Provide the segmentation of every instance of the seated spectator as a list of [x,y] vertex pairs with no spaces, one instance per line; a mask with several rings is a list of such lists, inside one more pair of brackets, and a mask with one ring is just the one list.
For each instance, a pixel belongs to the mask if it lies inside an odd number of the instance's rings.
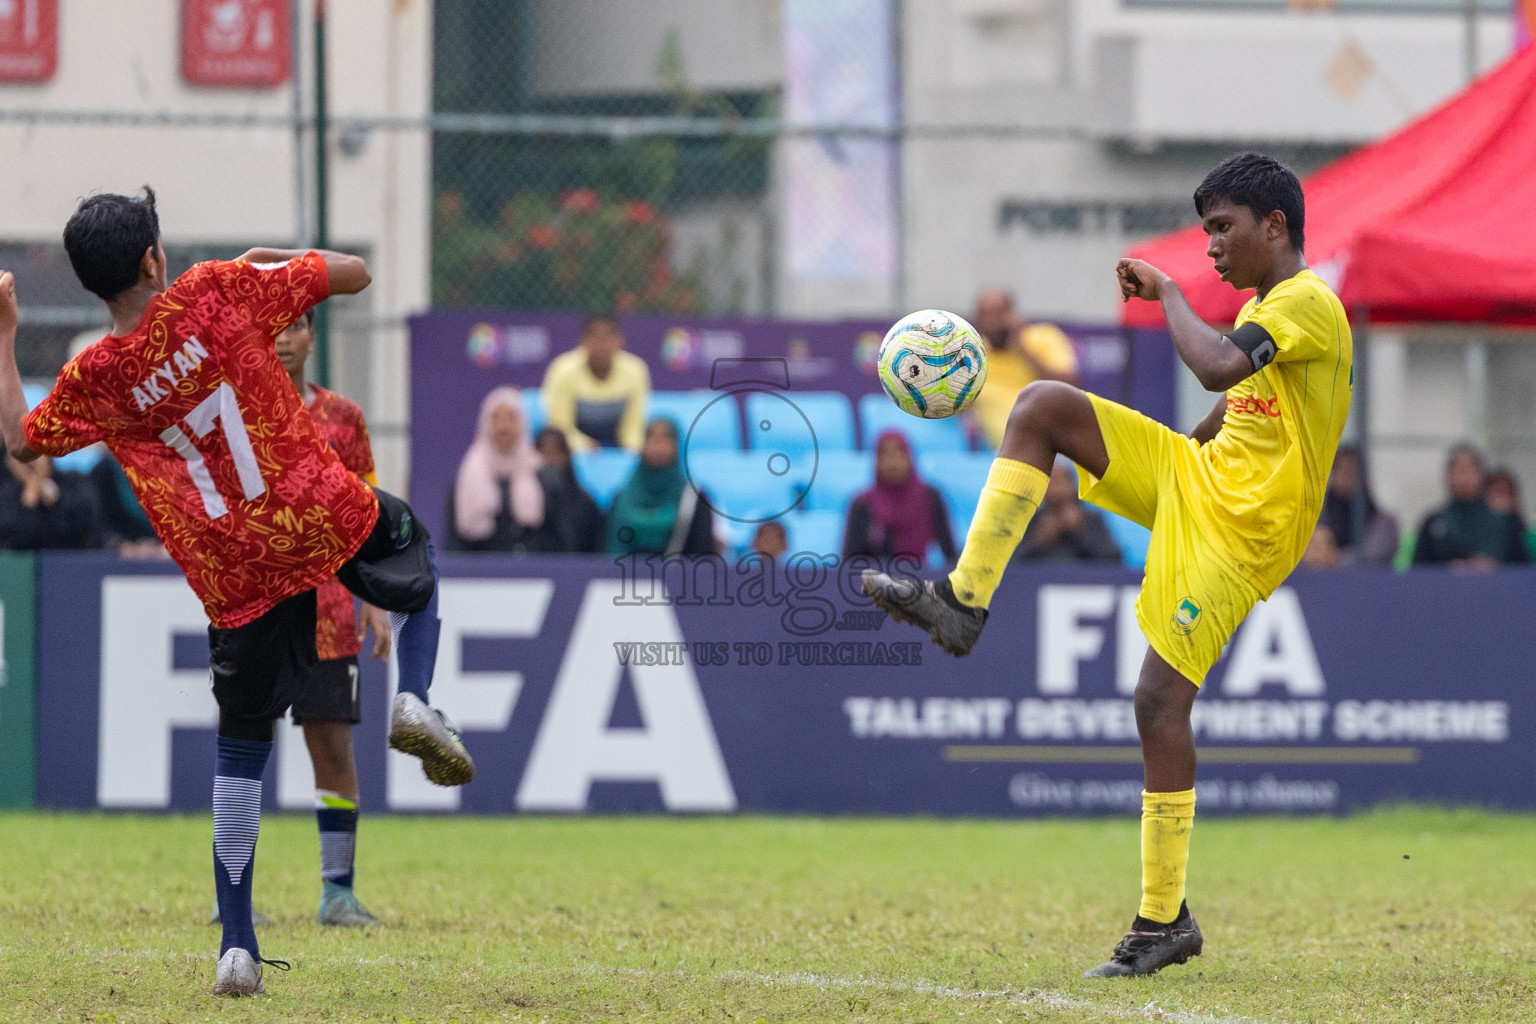
[[1520,498],[1518,482],[1512,471],[1506,468],[1499,468],[1490,473],[1485,488],[1484,500],[1496,514],[1512,517],[1525,539],[1527,552],[1536,560],[1536,533],[1527,527]]
[[572,543],[571,551],[585,553],[599,553],[605,550],[604,515],[595,500],[581,485],[574,471],[571,453],[564,432],[547,426],[536,435],[534,444],[547,469],[558,479],[563,490],[562,505],[570,519],[568,532]]
[[54,473],[52,460],[44,456],[25,464],[6,454],[6,473],[0,474],[0,548],[22,550],[95,548],[100,546],[100,533],[97,508],[89,481],[79,473]]
[[544,468],[526,433],[521,397],[515,388],[499,387],[490,392],[482,402],[476,436],[463,458],[448,498],[448,550],[554,552],[571,550],[571,541],[567,531],[568,519],[562,507],[563,488],[554,471]]
[[1026,530],[1015,555],[1018,560],[1036,561],[1121,563],[1122,555],[1098,509],[1084,503],[1079,498],[1076,470],[1069,460],[1058,457],[1054,464],[1048,485],[1040,505]]
[[1485,482],[1483,461],[1478,451],[1469,445],[1459,445],[1451,449],[1445,468],[1449,501],[1426,517],[1419,530],[1413,557],[1413,564],[1443,564],[1487,568],[1500,564],[1528,563],[1530,559],[1518,519],[1495,513],[1483,499]]
[[639,462],[627,485],[616,495],[608,516],[608,551],[612,553],[715,554],[713,515],[708,505],[686,479],[679,459],[679,430],[671,419],[659,418],[647,424]]
[[1316,567],[1328,567],[1341,565],[1386,566],[1391,564],[1398,548],[1399,528],[1394,516],[1377,506],[1365,478],[1358,449],[1353,446],[1341,446],[1337,452],[1325,494],[1314,539],[1303,558],[1303,563]]
[[105,454],[87,474],[100,516],[99,522],[103,535],[102,546],[116,548],[123,557],[168,557],[135,495],[120,464],[109,454]]
[[609,316],[594,316],[585,322],[578,347],[551,360],[542,387],[548,425],[562,429],[572,451],[585,452],[598,447],[620,447],[637,452],[641,449],[645,409],[651,387],[649,372],[644,360],[623,350],[624,338],[618,323]]
[[768,563],[776,562],[784,556],[788,548],[787,534],[782,523],[776,520],[770,520],[760,524],[755,532],[751,545],[752,552],[763,556]]
[[848,509],[842,556],[865,555],[887,558],[899,555],[925,561],[930,544],[937,544],[945,559],[952,562],[957,557],[946,506],[941,493],[919,477],[906,436],[893,429],[880,433],[876,443],[875,485],[854,498]]
[[988,344],[988,379],[975,400],[972,415],[987,445],[994,450],[999,446],[1018,393],[1028,384],[1037,380],[1056,380],[1078,384],[1078,366],[1075,351],[1067,335],[1051,323],[1028,323],[1016,313],[1012,295],[1004,289],[990,289],[978,295],[972,325]]

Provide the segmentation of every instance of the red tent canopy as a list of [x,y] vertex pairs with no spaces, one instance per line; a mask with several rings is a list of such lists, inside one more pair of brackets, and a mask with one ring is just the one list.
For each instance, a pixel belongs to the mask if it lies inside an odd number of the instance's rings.
[[[1336,289],[1347,309],[1368,308],[1372,321],[1536,322],[1536,47],[1528,47],[1445,104],[1390,136],[1354,152],[1304,179],[1308,263]],[[1238,293],[1220,280],[1205,253],[1205,235],[1196,225],[1144,243],[1130,252],[1175,277],[1198,314],[1211,323],[1230,323],[1251,293]],[[1160,305],[1134,300],[1123,307],[1123,323],[1132,326],[1161,326]]]

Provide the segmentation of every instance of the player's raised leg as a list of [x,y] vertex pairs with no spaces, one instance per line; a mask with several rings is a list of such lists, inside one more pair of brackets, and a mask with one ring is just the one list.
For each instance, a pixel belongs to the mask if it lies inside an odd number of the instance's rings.
[[1144,784],[1141,829],[1142,901],[1126,937],[1116,946],[1110,960],[1086,973],[1087,977],[1113,977],[1150,974],[1172,964],[1180,964],[1201,953],[1204,939],[1185,902],[1186,874],[1195,803],[1196,752],[1190,717],[1198,687],[1149,648],[1138,681],[1134,705],[1144,761]]
[[337,576],[348,589],[371,604],[389,611],[397,658],[399,689],[393,702],[389,746],[421,759],[426,777],[439,786],[465,785],[474,778],[474,763],[455,729],[440,710],[429,706],[428,693],[434,669],[441,625],[438,614],[435,554],[427,532],[404,501],[386,492],[378,491],[380,514],[374,531],[355,556],[338,571]]
[[864,571],[862,589],[895,618],[920,627],[948,653],[959,656],[968,654],[981,634],[993,594],[1048,485],[1050,469],[1057,455],[1063,454],[1095,476],[1103,476],[1109,460],[1091,400],[1084,392],[1065,383],[1042,381],[1024,387],[1015,402],[998,456],[992,465],[955,570],[946,579],[935,582]]

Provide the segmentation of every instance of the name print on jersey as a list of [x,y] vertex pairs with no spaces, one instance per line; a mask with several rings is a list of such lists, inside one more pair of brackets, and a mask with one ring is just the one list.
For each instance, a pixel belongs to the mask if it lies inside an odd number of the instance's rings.
[[[207,350],[195,336],[189,336],[186,343],[139,385],[133,389],[132,395],[138,410],[142,412],[169,396],[170,390],[199,367],[208,354]],[[162,385],[161,378],[167,383]]]

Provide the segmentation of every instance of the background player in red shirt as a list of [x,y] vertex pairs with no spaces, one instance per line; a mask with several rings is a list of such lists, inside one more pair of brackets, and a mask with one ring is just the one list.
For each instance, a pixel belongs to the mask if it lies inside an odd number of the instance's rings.
[[395,629],[401,690],[393,706],[390,745],[421,757],[429,780],[450,786],[471,780],[474,763],[444,720],[425,703],[437,644],[436,581],[429,539],[405,503],[362,482],[324,440],[276,357],[272,339],[329,294],[359,293],[371,280],[364,261],[346,254],[255,249],[238,260],[200,263],[168,285],[153,191],[139,197],[99,195],[84,199],[64,230],[64,245],[81,283],[105,302],[114,330],[66,364],[51,394],[27,414],[14,352],[15,294],[10,275],[0,276],[0,427],[9,453],[22,462],[104,441],[121,466],[155,530],[209,613],[211,681],[220,712],[213,794],[215,878],[223,930],[215,994],[246,995],[264,991],[251,910],[251,886],[260,816],[261,775],[272,750],[273,721],[284,714],[317,660],[315,587],[333,575],[369,603],[409,616]]
[[[322,892],[318,916],[320,925],[367,926],[378,922],[354,894],[354,862],[358,821],[359,789],[351,730],[361,717],[358,659],[367,628],[374,632],[373,658],[388,659],[391,637],[388,615],[365,601],[354,615],[354,598],[334,576],[317,587],[317,650],[320,662],[307,676],[290,714],[301,725],[315,775],[317,819],[320,837]],[[344,465],[371,485],[377,485],[374,462],[362,409],[351,399],[307,381],[304,370],[314,342],[312,308],[275,339],[275,351],[323,437],[339,455]]]

